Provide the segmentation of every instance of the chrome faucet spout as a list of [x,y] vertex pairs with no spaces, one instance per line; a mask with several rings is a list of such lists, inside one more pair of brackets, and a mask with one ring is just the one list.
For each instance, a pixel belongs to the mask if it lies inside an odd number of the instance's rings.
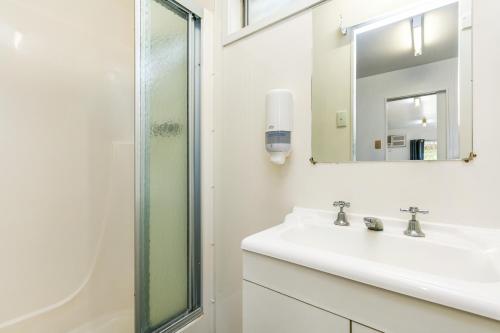
[[376,231],[383,231],[384,228],[382,220],[378,218],[372,217],[365,217],[364,220],[364,222],[366,226],[369,230]]

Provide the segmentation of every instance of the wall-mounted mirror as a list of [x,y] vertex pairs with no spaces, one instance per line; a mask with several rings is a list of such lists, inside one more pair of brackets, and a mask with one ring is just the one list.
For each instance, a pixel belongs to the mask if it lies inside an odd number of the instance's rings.
[[328,1],[313,10],[313,39],[312,116],[312,158],[317,162],[436,160],[458,160],[468,157],[472,150],[472,41],[471,0],[383,0],[368,4],[363,0]]

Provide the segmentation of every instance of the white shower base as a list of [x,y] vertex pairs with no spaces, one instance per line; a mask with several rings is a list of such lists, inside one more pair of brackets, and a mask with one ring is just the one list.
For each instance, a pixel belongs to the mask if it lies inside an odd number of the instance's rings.
[[132,333],[134,330],[134,316],[132,311],[122,311],[99,317],[94,320],[76,328],[69,331],[68,333]]

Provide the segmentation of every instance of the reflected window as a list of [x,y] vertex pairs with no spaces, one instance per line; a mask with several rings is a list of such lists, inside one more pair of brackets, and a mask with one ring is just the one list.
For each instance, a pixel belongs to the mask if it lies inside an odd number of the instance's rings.
[[437,160],[438,160],[438,145],[437,141],[425,141],[424,146],[424,160],[430,161]]

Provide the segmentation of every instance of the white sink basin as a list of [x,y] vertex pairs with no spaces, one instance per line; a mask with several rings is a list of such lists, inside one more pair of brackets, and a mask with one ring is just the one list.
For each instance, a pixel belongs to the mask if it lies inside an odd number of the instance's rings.
[[[286,241],[336,254],[355,257],[377,263],[440,276],[447,278],[473,282],[500,282],[500,274],[497,266],[494,261],[495,257],[499,255],[498,248],[493,247],[467,240],[464,236],[457,233],[451,235],[457,242],[446,242],[427,239],[411,239],[402,235],[401,228],[392,228],[383,232],[368,232],[362,228],[348,228],[332,227],[331,223],[327,224],[315,224],[311,223],[284,231],[281,236]],[[457,244],[461,237],[462,244]]]
[[382,218],[386,230],[381,232],[369,231],[365,226],[360,215],[348,215],[352,226],[342,227],[333,225],[334,213],[296,208],[287,216],[284,223],[245,239],[241,245],[244,250],[261,254],[407,295],[495,319],[500,321],[500,230],[465,227],[431,223],[422,223],[422,229],[426,234],[426,238],[414,238],[403,235],[408,221],[399,219]]

